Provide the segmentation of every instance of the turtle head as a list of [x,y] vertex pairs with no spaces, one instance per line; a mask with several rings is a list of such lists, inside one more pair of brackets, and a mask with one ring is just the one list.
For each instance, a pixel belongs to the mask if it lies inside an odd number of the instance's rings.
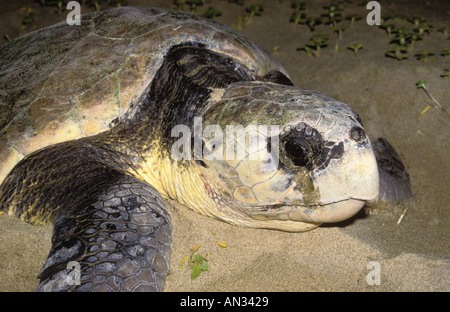
[[362,126],[359,116],[348,106],[318,93],[290,86],[259,82],[241,82],[231,84],[227,89],[218,91],[210,97],[216,100],[204,113],[198,127],[202,127],[202,158],[196,162],[220,209],[227,207],[235,211],[228,221],[249,226],[295,231],[307,230],[325,222],[336,222],[349,218],[361,209],[366,202],[376,200],[379,189],[378,169],[372,146]]

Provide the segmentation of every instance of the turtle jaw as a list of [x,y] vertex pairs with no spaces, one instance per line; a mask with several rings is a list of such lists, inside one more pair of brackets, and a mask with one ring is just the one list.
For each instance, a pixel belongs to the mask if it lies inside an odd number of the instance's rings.
[[305,221],[317,223],[332,223],[342,221],[347,219],[353,216],[365,205],[365,201],[354,199],[349,199],[341,201],[332,203],[324,205],[316,205],[313,209],[307,208],[301,209],[295,208],[296,213],[291,213],[293,221]]
[[332,223],[346,220],[354,215],[365,205],[365,201],[354,199],[348,199],[323,205],[281,205],[267,206],[262,209],[254,209],[249,214],[252,219],[259,220],[265,220],[270,223],[271,220],[301,222],[316,223]]

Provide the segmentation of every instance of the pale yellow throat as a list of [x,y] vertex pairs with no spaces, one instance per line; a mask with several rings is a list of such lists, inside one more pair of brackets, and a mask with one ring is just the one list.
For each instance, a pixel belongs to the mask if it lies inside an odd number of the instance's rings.
[[151,153],[143,157],[144,161],[139,164],[138,168],[130,172],[133,176],[150,184],[159,192],[164,199],[172,199],[204,215],[218,217],[217,206],[208,193],[208,188],[207,183],[197,167],[190,164],[182,164],[181,162],[171,159],[169,153],[161,152],[155,147],[156,152]]

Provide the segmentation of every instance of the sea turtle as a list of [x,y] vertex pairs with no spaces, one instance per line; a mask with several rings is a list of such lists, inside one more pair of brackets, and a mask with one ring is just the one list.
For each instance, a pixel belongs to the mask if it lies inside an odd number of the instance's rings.
[[[381,198],[392,201],[410,197],[408,174],[394,150],[382,139],[372,145],[357,114],[346,105],[316,92],[295,87],[282,65],[258,46],[231,29],[215,21],[187,13],[151,8],[122,7],[81,16],[81,25],[69,25],[65,22],[34,32],[12,41],[0,49],[0,209],[33,224],[54,223],[53,244],[39,277],[38,291],[137,291],[162,290],[168,270],[171,247],[172,225],[164,200],[170,198],[198,212],[236,225],[290,231],[310,230],[325,222],[336,222],[353,216],[366,202],[372,203]],[[78,269],[78,275],[67,277],[68,267]]]

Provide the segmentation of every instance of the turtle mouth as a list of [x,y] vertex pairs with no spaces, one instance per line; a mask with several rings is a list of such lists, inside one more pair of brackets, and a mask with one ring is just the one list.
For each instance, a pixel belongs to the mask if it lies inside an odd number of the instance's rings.
[[251,218],[259,220],[267,220],[293,221],[315,223],[332,223],[346,220],[354,215],[365,205],[365,201],[357,199],[347,199],[326,204],[304,205],[285,205],[285,204],[254,207],[253,206],[249,214]]

